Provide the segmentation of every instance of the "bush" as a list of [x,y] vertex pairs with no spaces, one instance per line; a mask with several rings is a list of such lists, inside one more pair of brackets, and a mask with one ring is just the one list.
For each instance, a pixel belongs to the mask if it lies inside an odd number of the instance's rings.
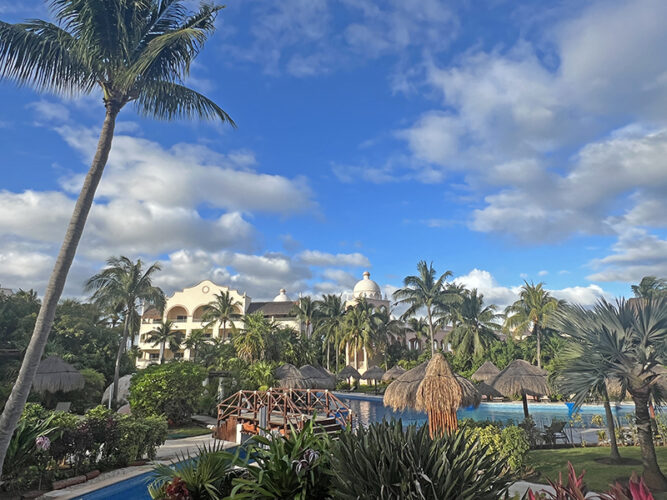
[[333,445],[332,467],[334,476],[332,491],[341,499],[373,498],[392,499],[442,499],[455,497],[462,500],[475,499],[480,500],[501,498],[514,477],[507,469],[502,458],[495,456],[466,429],[442,437],[430,438],[427,426],[417,427],[413,425],[404,429],[401,420],[376,423],[355,432],[347,431],[341,434],[339,441]]
[[130,405],[134,414],[138,416],[165,415],[170,423],[177,425],[188,423],[193,413],[197,408],[204,390],[202,384],[207,375],[204,367],[190,362],[173,362],[163,365],[153,365],[138,373],[132,378],[130,389]]
[[71,410],[76,413],[82,414],[87,410],[99,404],[105,387],[105,378],[103,374],[87,367],[80,371],[84,378],[85,384],[83,388],[69,393],[66,400],[71,401],[72,405]]
[[247,460],[236,460],[236,464],[245,469],[247,477],[236,478],[233,482],[234,486],[231,496],[235,499],[275,499],[316,500],[328,498],[331,485],[330,460],[331,441],[326,433],[316,433],[313,424],[313,420],[308,420],[300,432],[292,428],[288,436],[273,434],[267,437],[254,436],[248,445],[248,454],[256,462],[249,465]]

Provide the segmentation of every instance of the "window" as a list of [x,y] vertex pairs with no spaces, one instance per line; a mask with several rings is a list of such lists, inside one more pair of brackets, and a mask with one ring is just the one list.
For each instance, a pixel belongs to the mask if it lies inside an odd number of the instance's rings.
[[176,317],[176,321],[185,321],[187,320],[187,316],[183,315],[177,315]]
[[174,353],[174,359],[182,359],[183,357],[183,353],[177,352],[178,353]]
[[159,358],[159,353],[149,353],[149,360],[158,360]]

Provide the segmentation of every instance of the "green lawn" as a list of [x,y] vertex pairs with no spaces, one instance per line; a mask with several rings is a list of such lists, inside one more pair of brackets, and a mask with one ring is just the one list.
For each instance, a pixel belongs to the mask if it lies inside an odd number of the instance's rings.
[[182,427],[171,428],[168,430],[167,439],[178,439],[208,434],[213,432],[209,429],[204,427],[191,425]]
[[[542,480],[547,477],[557,481],[559,471],[563,473],[563,478],[567,479],[567,462],[571,461],[576,471],[579,475],[583,469],[587,472],[583,478],[590,489],[597,492],[604,492],[608,490],[610,484],[614,483],[617,478],[628,477],[635,471],[640,474],[642,469],[642,465],[618,466],[602,464],[593,460],[599,457],[608,457],[610,452],[609,447],[591,447],[587,448],[560,449],[556,450],[535,450],[529,452],[526,462],[539,472]],[[641,460],[640,447],[620,447],[621,457]],[[663,471],[667,471],[667,447],[656,447],[658,462]]]

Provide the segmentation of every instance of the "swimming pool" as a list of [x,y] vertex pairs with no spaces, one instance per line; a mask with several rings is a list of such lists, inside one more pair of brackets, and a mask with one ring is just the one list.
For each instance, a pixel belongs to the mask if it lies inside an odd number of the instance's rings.
[[[366,425],[386,418],[387,420],[401,418],[406,425],[413,424],[421,425],[426,422],[426,414],[414,410],[396,411],[384,406],[381,396],[366,396],[336,393],[339,398],[351,408],[361,425]],[[457,414],[459,419],[468,418],[478,421],[488,420],[507,424],[511,423],[518,424],[524,419],[522,403],[496,403],[483,403],[476,409],[460,409]],[[529,412],[538,427],[548,426],[554,418],[560,420],[568,421],[569,411],[566,403],[529,403]],[[591,427],[591,418],[595,415],[604,415],[604,407],[600,405],[583,405],[579,412],[583,421],[577,425],[585,427]],[[615,417],[625,423],[623,417],[634,412],[634,405],[630,404],[611,405]]]

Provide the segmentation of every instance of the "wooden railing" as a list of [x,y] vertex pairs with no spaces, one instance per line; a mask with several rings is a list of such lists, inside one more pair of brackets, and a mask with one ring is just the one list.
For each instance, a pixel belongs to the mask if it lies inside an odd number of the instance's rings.
[[305,389],[292,389],[278,388],[265,391],[239,391],[222,402],[218,406],[218,426],[229,418],[260,420],[260,408],[265,408],[268,421],[273,417],[277,416],[281,417],[281,426],[286,433],[289,429],[290,424],[296,428],[301,428],[304,421],[309,419],[316,415],[334,419],[343,429],[352,423],[352,410],[333,394],[327,390]]

